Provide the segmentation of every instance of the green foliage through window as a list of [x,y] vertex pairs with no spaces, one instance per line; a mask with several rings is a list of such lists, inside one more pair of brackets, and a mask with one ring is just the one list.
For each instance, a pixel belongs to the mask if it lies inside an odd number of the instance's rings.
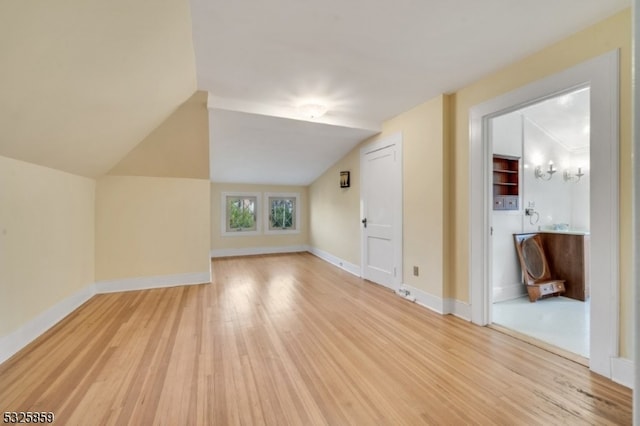
[[228,198],[228,222],[229,230],[254,230],[256,227],[256,201],[255,197],[249,197],[245,198]]
[[269,218],[270,222],[270,229],[280,229],[284,230],[295,229],[295,198],[269,198],[270,210]]

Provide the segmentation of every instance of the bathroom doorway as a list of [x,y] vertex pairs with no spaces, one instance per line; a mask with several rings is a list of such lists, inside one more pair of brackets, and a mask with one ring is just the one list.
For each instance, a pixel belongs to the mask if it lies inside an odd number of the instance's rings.
[[[551,348],[574,355],[577,360],[589,358],[590,293],[589,270],[590,246],[590,87],[585,85],[490,119],[488,124],[492,150],[493,164],[491,181],[493,208],[491,213],[492,233],[492,258],[491,317],[493,324]],[[522,269],[524,259],[518,255],[514,238],[516,234],[536,236],[542,248],[550,277],[562,281],[561,288],[551,290],[540,298],[535,287],[535,297],[529,297],[534,287],[524,285]]]
[[[590,280],[589,367],[591,371],[610,378],[617,374],[619,354],[619,335],[620,238],[619,217],[620,206],[619,187],[619,61],[619,50],[613,50],[473,106],[469,111],[469,207],[468,211],[469,229],[469,284],[471,319],[475,325],[492,325],[492,238],[491,172],[492,150],[489,132],[489,119],[571,90],[589,86],[590,94],[590,195],[589,218],[590,250]],[[556,171],[554,179],[561,175]]]

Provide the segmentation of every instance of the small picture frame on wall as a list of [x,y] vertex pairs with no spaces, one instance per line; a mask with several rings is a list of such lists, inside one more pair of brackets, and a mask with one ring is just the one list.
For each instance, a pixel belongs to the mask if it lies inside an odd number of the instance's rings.
[[340,187],[343,188],[349,188],[350,186],[350,171],[341,171],[340,174]]

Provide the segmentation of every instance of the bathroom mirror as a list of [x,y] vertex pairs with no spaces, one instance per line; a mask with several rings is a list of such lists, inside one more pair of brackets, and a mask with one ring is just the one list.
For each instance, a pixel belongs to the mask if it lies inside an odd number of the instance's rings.
[[522,243],[522,253],[529,275],[535,280],[543,278],[545,271],[545,264],[541,248],[534,238],[527,238]]

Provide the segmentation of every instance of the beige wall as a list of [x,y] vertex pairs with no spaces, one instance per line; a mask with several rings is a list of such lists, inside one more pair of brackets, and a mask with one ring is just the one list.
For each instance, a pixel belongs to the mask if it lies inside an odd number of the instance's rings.
[[197,91],[157,128],[151,133],[109,171],[109,175],[171,177],[178,177],[202,179],[209,179],[209,138],[207,102],[207,92]]
[[2,69],[0,81],[0,155],[35,163],[85,176],[94,177],[102,175],[163,121],[196,90],[196,73],[189,2],[184,0],[167,0],[151,3],[138,1],[114,0],[103,2],[73,0],[59,1],[0,1],[0,51],[2,55]]
[[93,180],[0,156],[0,337],[13,332],[52,306],[94,282],[94,216],[95,184]]
[[631,177],[631,61],[631,13],[627,10],[616,15],[497,72],[455,93],[453,148],[452,152],[454,207],[450,213],[453,217],[452,232],[454,247],[451,284],[447,289],[446,295],[462,301],[469,301],[468,211],[469,131],[469,109],[473,106],[607,52],[619,48],[621,53],[620,94],[620,187],[621,194],[620,217],[621,232],[620,237],[621,352],[621,356],[629,356],[632,342],[631,279]]
[[[620,210],[620,244],[621,356],[630,357],[632,343],[631,224],[631,106],[630,102],[631,84],[631,12],[626,10],[478,81],[450,96],[441,96],[384,123],[382,136],[402,130],[404,138],[404,256],[403,275],[406,283],[438,296],[469,302],[469,228],[468,212],[469,186],[469,110],[473,106],[617,48],[621,51],[620,96],[620,176],[621,203]],[[359,180],[358,147],[326,172],[310,186],[311,227],[311,245],[359,265],[359,194],[355,186],[351,192],[341,192],[335,183],[339,170],[351,170],[354,182]],[[417,265],[434,277],[412,277],[411,265]]]
[[[360,147],[357,147],[331,167],[312,184],[309,188],[310,230],[310,246],[324,251],[356,265],[360,265],[360,160],[359,153]],[[339,188],[339,177],[340,171],[350,171],[350,188]]]
[[209,252],[210,206],[208,180],[176,178],[125,177],[106,176],[98,180],[96,191],[96,281],[104,281],[130,278],[208,272],[210,268]]
[[[403,140],[403,282],[439,297],[443,296],[444,277],[445,229],[444,223],[445,209],[444,178],[445,169],[444,156],[445,108],[446,96],[441,95],[384,123],[381,137],[397,132],[402,132]],[[417,277],[413,276],[413,266],[418,266],[421,274]]]
[[[309,240],[309,215],[308,192],[307,187],[295,186],[215,183],[211,183],[210,187],[211,197],[211,227],[210,242],[211,250],[237,249],[292,246],[307,245]],[[251,236],[223,236],[221,222],[222,192],[256,192],[260,193],[273,192],[300,193],[300,232],[295,234],[269,235],[264,234]],[[264,197],[259,214],[261,221],[263,217]]]
[[[402,132],[403,142],[403,270],[403,282],[439,297],[443,295],[445,268],[445,223],[445,180],[444,145],[446,109],[448,104],[448,96],[439,96],[385,122],[381,134],[362,143],[327,171],[310,186],[311,226],[311,245],[357,265],[360,263],[360,149],[367,144],[398,132]],[[339,188],[338,179],[340,170],[350,170],[352,187],[346,190]],[[419,266],[420,276],[413,276],[413,266]]]

